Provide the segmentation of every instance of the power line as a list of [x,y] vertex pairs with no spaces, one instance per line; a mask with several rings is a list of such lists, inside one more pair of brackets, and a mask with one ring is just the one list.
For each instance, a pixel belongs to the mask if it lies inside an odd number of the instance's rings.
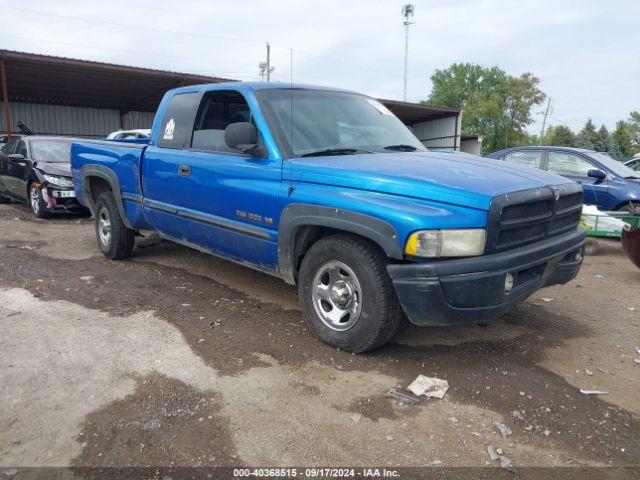
[[[84,22],[134,29],[152,31],[158,33],[163,33],[204,38],[219,39],[250,43],[264,44],[264,40],[259,40],[228,36],[167,29],[142,25],[135,25],[99,19],[60,14],[20,7],[12,5],[0,4],[0,8],[13,10],[32,14]],[[395,75],[360,65],[330,57],[317,55],[304,50],[294,49],[286,46],[276,45],[270,45],[276,48],[280,48],[288,51],[292,50],[301,54],[308,55],[309,57],[344,65],[356,69],[390,77],[395,77]]]
[[86,48],[123,53],[138,55],[144,55],[169,58],[200,61],[207,61],[242,65],[251,66],[251,63],[218,59],[207,57],[192,57],[151,52],[137,51],[138,50],[121,49],[76,43],[51,40],[0,33],[0,36],[22,40],[32,41],[50,44],[56,44],[81,48]]
[[253,43],[264,43],[263,41],[251,39],[218,35],[166,29],[139,24],[134,25],[130,24],[126,24],[105,20],[67,15],[41,11],[16,6],[12,5],[0,4],[0,8],[14,10],[39,15],[46,15],[46,16],[93,23],[126,28],[133,28],[137,30],[144,30],[153,31],[159,33],[164,33],[194,36],[204,38],[224,39],[226,40]]

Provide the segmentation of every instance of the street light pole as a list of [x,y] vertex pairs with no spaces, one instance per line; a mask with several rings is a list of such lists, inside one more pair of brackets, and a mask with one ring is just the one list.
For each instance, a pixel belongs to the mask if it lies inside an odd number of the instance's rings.
[[408,64],[409,35],[409,26],[415,23],[413,20],[414,12],[414,5],[410,4],[405,4],[402,9],[402,14],[404,18],[403,23],[405,30],[405,37],[404,60],[404,69],[403,92],[403,100],[407,102],[407,86]]

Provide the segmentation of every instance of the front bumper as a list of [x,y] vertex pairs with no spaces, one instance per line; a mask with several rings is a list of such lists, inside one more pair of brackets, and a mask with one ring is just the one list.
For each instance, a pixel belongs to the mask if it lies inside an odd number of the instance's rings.
[[72,188],[65,188],[55,187],[51,185],[46,185],[41,188],[42,195],[48,211],[77,211],[82,208],[76,198],[75,190]]
[[[426,263],[394,264],[387,267],[398,297],[403,309],[411,322],[417,325],[449,325],[480,322],[505,314],[540,288],[556,284],[563,284],[575,278],[581,266],[586,234],[579,228],[572,232],[506,252],[470,258],[436,261]],[[514,280],[513,290],[505,292],[505,281],[508,273],[512,273]]]

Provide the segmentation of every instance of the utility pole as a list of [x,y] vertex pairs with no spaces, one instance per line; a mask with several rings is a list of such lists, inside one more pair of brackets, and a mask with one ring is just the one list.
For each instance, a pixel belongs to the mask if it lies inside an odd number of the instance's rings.
[[0,80],[2,88],[3,94],[3,104],[4,108],[6,129],[8,138],[10,141],[12,136],[11,125],[10,110],[8,96],[8,89],[6,75],[6,68],[4,58],[0,58]]
[[266,46],[266,62],[260,62],[259,64],[260,74],[261,80],[265,81],[265,76],[268,83],[270,80],[271,73],[274,71],[275,67],[271,67],[270,56],[270,45],[267,41]]
[[551,104],[552,98],[553,97],[549,97],[548,99],[547,106],[545,112],[543,121],[542,128],[539,139],[539,145],[542,145],[542,142],[545,131],[546,125],[547,120]]
[[407,102],[407,85],[408,63],[409,35],[409,26],[415,23],[413,20],[414,14],[414,5],[410,4],[405,4],[402,9],[402,14],[404,18],[403,23],[405,27],[405,38],[404,61],[404,69],[403,92],[403,100]]

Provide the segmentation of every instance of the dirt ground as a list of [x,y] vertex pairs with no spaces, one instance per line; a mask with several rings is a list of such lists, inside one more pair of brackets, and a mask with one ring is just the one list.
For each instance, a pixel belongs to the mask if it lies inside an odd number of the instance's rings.
[[[8,477],[26,466],[416,466],[479,467],[493,465],[486,447],[500,447],[516,466],[640,466],[640,366],[634,361],[640,354],[640,271],[627,261],[614,241],[600,255],[587,258],[577,281],[539,291],[509,315],[486,327],[422,328],[405,325],[389,345],[369,354],[352,355],[322,344],[313,337],[298,311],[296,290],[277,279],[183,247],[150,239],[140,239],[130,261],[107,261],[97,249],[91,219],[71,217],[37,220],[21,205],[1,205],[0,212],[0,467]],[[403,406],[384,396],[392,386],[406,387],[418,374],[445,378],[451,386],[443,399],[424,399],[418,406]],[[504,439],[493,422],[504,422],[514,433]],[[584,395],[580,388],[609,391],[608,395]]]

